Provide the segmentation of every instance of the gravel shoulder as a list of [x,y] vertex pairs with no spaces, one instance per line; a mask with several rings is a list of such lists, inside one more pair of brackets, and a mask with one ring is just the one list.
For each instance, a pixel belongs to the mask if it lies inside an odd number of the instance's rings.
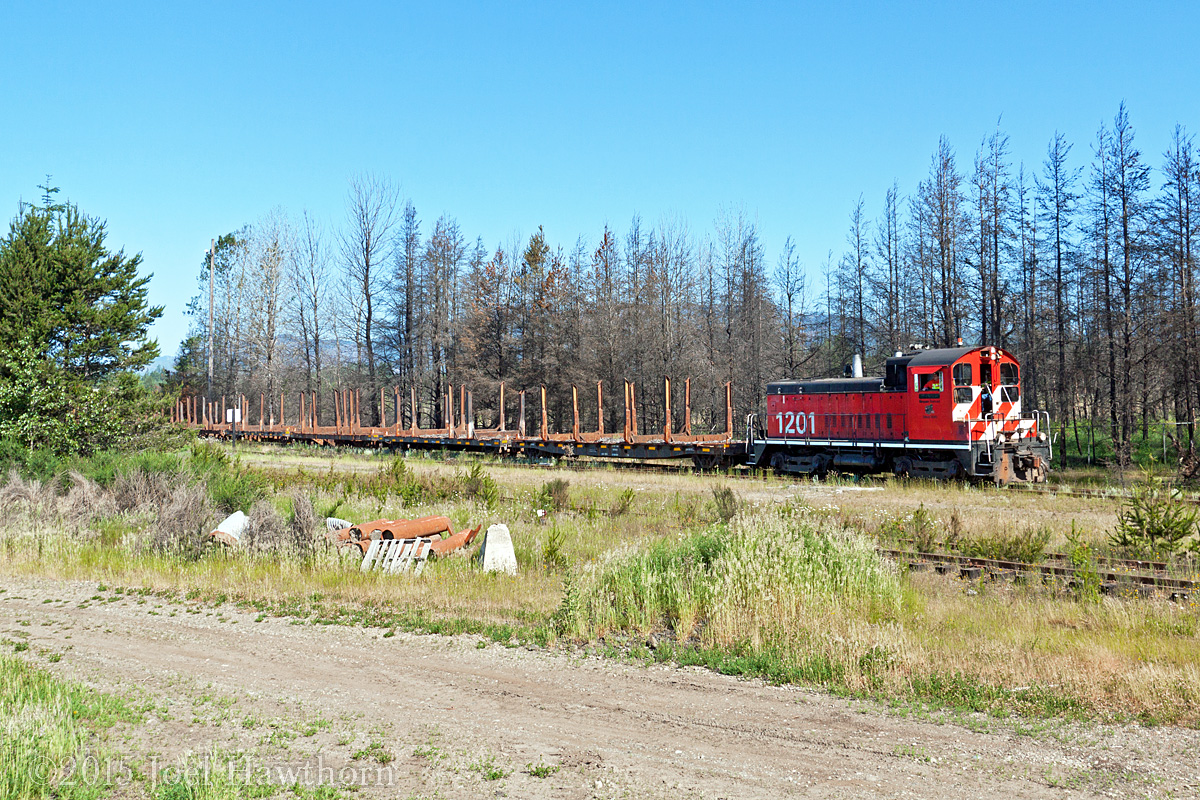
[[[470,636],[422,636],[351,627],[314,625],[242,610],[100,591],[95,583],[0,577],[0,639],[28,644],[23,657],[101,690],[132,695],[150,709],[144,724],[125,732],[120,746],[130,758],[171,760],[221,749],[268,766],[319,764],[318,782],[359,783],[355,796],[584,798],[631,797],[777,798],[782,797],[951,797],[1200,796],[1200,730],[932,716],[843,700],[794,687],[777,687],[689,668],[632,663],[583,654],[509,647]],[[560,767],[544,778],[525,771],[538,763]]]

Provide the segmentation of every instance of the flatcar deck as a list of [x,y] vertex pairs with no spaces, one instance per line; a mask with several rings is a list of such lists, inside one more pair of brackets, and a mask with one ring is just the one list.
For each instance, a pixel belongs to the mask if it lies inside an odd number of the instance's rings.
[[500,456],[569,458],[580,457],[607,459],[651,460],[687,458],[724,463],[734,463],[744,458],[746,450],[744,441],[715,441],[705,442],[667,441],[660,439],[627,443],[618,439],[607,441],[586,441],[508,437],[471,438],[442,435],[411,435],[375,430],[352,432],[320,431],[239,429],[235,433],[230,425],[199,427],[199,435],[214,438],[276,443],[307,443],[319,445],[406,450],[440,450],[481,453]]

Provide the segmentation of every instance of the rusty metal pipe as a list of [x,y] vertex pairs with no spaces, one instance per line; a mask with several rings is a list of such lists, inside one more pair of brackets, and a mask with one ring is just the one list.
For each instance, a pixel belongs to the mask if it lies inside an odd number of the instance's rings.
[[477,536],[482,526],[481,525],[471,529],[467,529],[451,535],[444,539],[440,540],[432,541],[431,548],[434,553],[440,556],[463,548],[470,544]]
[[427,516],[412,520],[400,520],[380,519],[354,525],[335,531],[332,535],[335,540],[342,542],[368,540],[373,538],[396,539],[407,539],[453,533],[452,522],[444,516]]

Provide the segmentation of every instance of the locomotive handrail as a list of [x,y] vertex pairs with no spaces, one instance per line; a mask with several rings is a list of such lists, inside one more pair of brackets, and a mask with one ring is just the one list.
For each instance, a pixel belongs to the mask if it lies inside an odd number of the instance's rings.
[[1049,449],[1049,457],[1051,462],[1053,462],[1053,436],[1049,433],[1051,426],[1049,412],[1045,410],[1040,410],[1033,413],[1039,418],[1044,415],[1046,423],[1046,430],[1044,431],[1040,429],[1040,421],[1039,424],[1039,433],[1042,433],[1046,435],[1046,439]]

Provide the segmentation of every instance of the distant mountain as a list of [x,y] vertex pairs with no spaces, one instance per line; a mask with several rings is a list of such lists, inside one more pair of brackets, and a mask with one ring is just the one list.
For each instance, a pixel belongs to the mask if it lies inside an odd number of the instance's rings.
[[146,366],[140,373],[145,374],[151,373],[159,369],[170,370],[174,368],[175,356],[164,356],[159,357]]

